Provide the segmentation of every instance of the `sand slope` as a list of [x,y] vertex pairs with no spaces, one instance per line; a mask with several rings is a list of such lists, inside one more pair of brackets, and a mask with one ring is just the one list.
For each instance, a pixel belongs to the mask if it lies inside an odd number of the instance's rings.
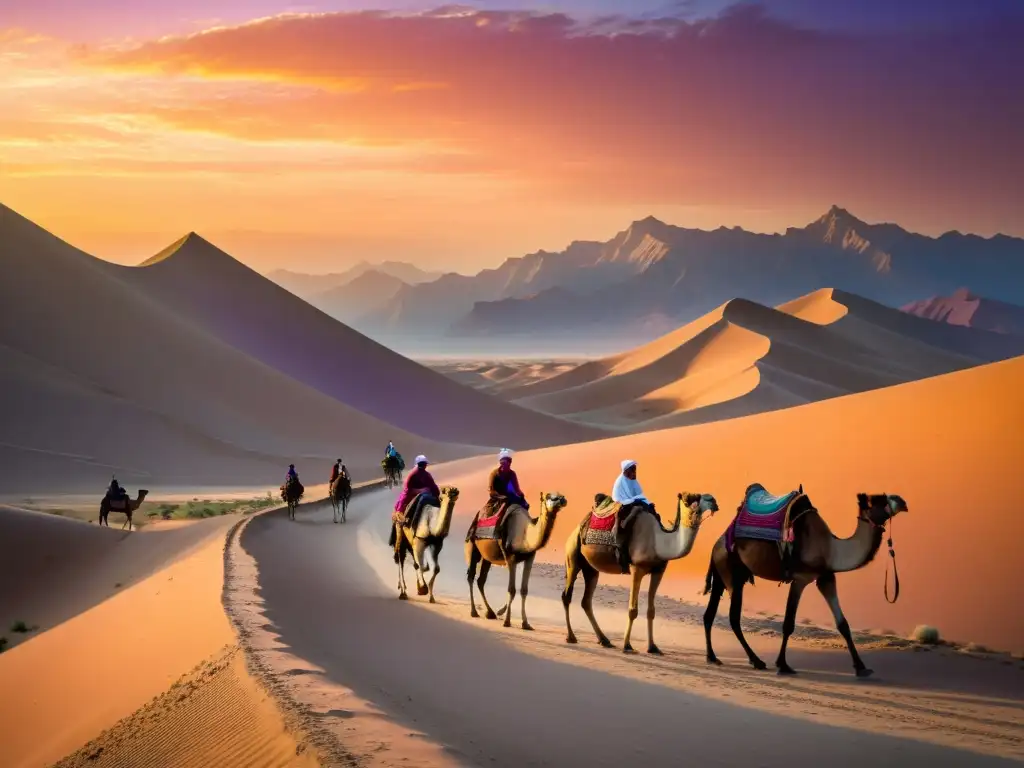
[[[116,532],[41,514],[0,510],[0,541],[18,541],[18,548],[3,547],[0,606],[19,599],[26,622],[38,617],[45,626],[0,657],[0,717],[4,724],[4,738],[0,740],[0,765],[12,768],[47,765],[80,748],[99,733],[152,702],[124,728],[115,728],[99,742],[66,764],[157,766],[183,765],[296,764],[296,743],[285,732],[281,717],[247,676],[234,647],[235,637],[221,604],[224,535],[237,518],[218,518],[164,531],[152,530],[124,536]],[[126,750],[111,752],[112,743],[130,736]],[[155,699],[177,681],[181,684],[161,699]],[[186,715],[189,722],[185,729],[174,725]]]
[[253,271],[193,233],[136,269],[103,263],[102,267],[110,274],[189,323],[226,344],[336,400],[407,431],[441,441],[466,444],[535,447],[598,437],[598,431],[541,415],[472,390],[398,354],[338,322]]
[[529,407],[581,421],[627,429],[653,429],[737,417],[888,386],[956,370],[1024,352],[1022,343],[993,334],[930,323],[840,291],[828,288],[772,309],[739,298],[651,343],[621,355],[590,362],[570,371],[517,389],[506,389],[504,394]]
[[[194,237],[143,269],[119,268],[86,255],[0,206],[0,451],[10,472],[0,474],[0,493],[102,489],[113,470],[130,486],[269,484],[293,461],[324,473],[340,454],[357,477],[376,476],[382,448],[390,438],[406,453],[427,452],[436,460],[471,453],[471,448],[440,444],[420,436],[432,431],[443,438],[467,437],[474,444],[543,445],[591,436],[597,433],[513,406],[460,386],[363,338]],[[415,424],[416,434],[394,426],[400,420]],[[381,419],[363,411],[387,414]]]
[[[906,632],[918,623],[933,623],[948,637],[1020,650],[1024,633],[1024,613],[1016,609],[1018,595],[1013,573],[1024,526],[1016,501],[1024,494],[1022,427],[1024,423],[1024,357],[911,383],[750,417],[568,447],[520,453],[514,461],[522,484],[532,501],[543,490],[561,490],[571,501],[541,559],[561,563],[565,538],[586,510],[596,491],[609,492],[623,457],[638,460],[643,487],[665,516],[674,514],[675,493],[686,490],[715,493],[723,511],[702,529],[691,556],[672,565],[664,590],[679,589],[692,599],[706,572],[710,548],[728,524],[746,485],[757,481],[780,493],[802,484],[838,536],[851,535],[855,524],[857,492],[887,492],[905,495],[912,512],[897,519],[894,535],[904,592],[895,607],[884,603],[881,592],[886,558],[880,557],[865,569],[840,576],[840,594],[851,623],[859,627],[887,627]],[[472,461],[436,473],[446,482],[455,482],[463,491],[453,532],[461,534],[468,516],[484,502],[484,479],[492,461]],[[784,608],[785,591],[767,583],[748,592],[750,610]],[[828,624],[825,602],[811,590],[805,595],[802,614]]]

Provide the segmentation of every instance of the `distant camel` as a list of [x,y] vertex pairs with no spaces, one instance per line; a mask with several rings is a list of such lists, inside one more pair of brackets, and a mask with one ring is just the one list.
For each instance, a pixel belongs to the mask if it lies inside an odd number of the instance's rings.
[[389,489],[398,486],[402,484],[402,471],[397,457],[390,456],[381,461],[382,470],[384,471],[385,483],[385,487]]
[[[489,530],[478,525],[474,533],[465,545],[468,567],[467,574],[470,590],[471,616],[475,618],[479,617],[475,602],[473,585],[478,563],[480,567],[477,583],[489,620],[505,615],[504,627],[509,627],[511,623],[511,605],[516,593],[515,581],[518,564],[523,562],[523,571],[521,584],[522,629],[532,630],[526,616],[525,606],[530,576],[536,553],[547,544],[554,526],[559,511],[567,505],[565,497],[558,492],[540,495],[541,506],[538,518],[531,518],[527,510],[517,504],[511,504],[502,523],[504,534],[500,539],[493,535],[496,526],[491,526]],[[492,610],[486,598],[484,588],[491,565],[507,565],[509,572],[508,592],[505,605],[496,613]]]
[[[630,557],[632,578],[629,600],[628,620],[623,646],[623,652],[633,652],[630,640],[633,624],[638,615],[639,590],[643,578],[649,575],[647,619],[648,629],[648,654],[661,654],[654,641],[653,632],[656,593],[669,562],[686,556],[690,553],[705,513],[713,514],[719,509],[715,498],[709,494],[678,494],[676,522],[667,530],[653,514],[644,511],[637,513],[627,534],[626,546]],[[601,573],[622,574],[616,545],[610,541],[616,529],[599,530],[593,520],[584,519],[567,540],[565,560],[566,578],[562,599],[567,627],[566,643],[575,644],[577,640],[570,623],[570,608],[575,580],[581,571],[584,578],[584,592],[582,606],[602,647],[613,647],[598,625],[592,609],[593,598]],[[581,531],[588,522],[586,537]],[[616,527],[620,524],[617,519],[610,524]],[[597,519],[607,519],[607,514]]]
[[122,531],[127,527],[129,531],[133,530],[132,520],[134,511],[139,508],[148,494],[148,490],[140,489],[136,499],[131,499],[126,496],[112,501],[109,496],[105,496],[101,502],[100,509],[99,525],[109,526],[108,516],[111,511],[125,513],[126,520],[122,527]]
[[299,480],[290,478],[280,487],[282,498],[286,501],[288,509],[288,517],[291,521],[295,519],[295,512],[299,504],[299,501],[304,493],[304,488]]
[[[796,493],[789,512],[796,549],[793,556],[792,577],[787,603],[780,651],[775,664],[780,675],[796,674],[786,661],[787,641],[794,630],[797,608],[803,591],[813,580],[831,609],[838,631],[846,641],[857,677],[867,677],[872,674],[859,657],[847,622],[839,603],[835,574],[860,569],[872,561],[880,548],[885,526],[897,514],[909,511],[906,502],[898,495],[858,494],[858,518],[856,530],[849,539],[836,538],[802,490]],[[766,670],[766,665],[747,644],[741,629],[743,591],[746,583],[754,584],[754,576],[779,583],[786,578],[778,542],[739,537],[734,540],[733,552],[728,552],[724,534],[713,547],[704,591],[710,598],[704,617],[707,663],[721,665],[712,648],[711,630],[723,592],[728,590],[731,596],[729,617],[732,629],[755,669]],[[781,500],[787,497],[767,497]]]
[[[411,552],[416,573],[418,596],[429,595],[429,602],[434,604],[433,585],[440,571],[439,556],[445,539],[448,535],[455,505],[459,496],[458,488],[446,486],[441,488],[440,507],[425,503],[410,522],[398,521],[392,525],[392,540],[388,543],[393,547],[397,542],[394,537],[401,536],[399,548],[395,555],[395,561],[399,566],[399,599],[408,600],[404,571],[405,557]],[[430,569],[425,560],[425,553],[429,548],[434,565],[434,572],[428,583],[422,574]],[[395,513],[394,520],[404,515],[404,511]],[[418,503],[415,498],[410,504]]]
[[347,508],[351,497],[352,489],[350,480],[343,475],[339,475],[331,485],[329,494],[334,514],[333,520],[334,524],[339,522],[344,523],[346,519]]

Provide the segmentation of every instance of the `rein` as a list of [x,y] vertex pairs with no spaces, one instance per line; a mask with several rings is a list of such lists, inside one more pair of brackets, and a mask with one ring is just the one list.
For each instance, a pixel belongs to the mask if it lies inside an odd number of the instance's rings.
[[894,518],[889,518],[890,527],[886,543],[892,563],[894,582],[894,589],[892,599],[889,598],[888,577],[888,564],[887,562],[884,586],[884,594],[886,601],[894,605],[898,599],[900,592],[900,585],[896,560],[896,555],[893,547],[892,530],[894,527]]
[[[889,581],[889,566],[887,562],[883,586],[883,593],[886,600],[889,604],[895,604],[899,598],[900,592],[900,584],[896,559],[896,554],[893,546],[892,529],[894,526],[894,518],[891,517],[881,526],[884,532],[887,523],[890,527],[886,541],[887,550],[892,562],[893,582],[893,590],[891,599],[890,600]],[[862,512],[859,517],[862,520],[869,523],[874,526],[878,527],[878,525]]]

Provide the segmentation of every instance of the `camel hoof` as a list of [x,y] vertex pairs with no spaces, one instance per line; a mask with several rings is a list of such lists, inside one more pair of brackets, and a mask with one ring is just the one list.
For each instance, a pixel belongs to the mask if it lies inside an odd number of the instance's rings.
[[636,652],[635,651],[631,645],[632,644],[625,644],[622,650],[624,654],[633,654]]
[[417,587],[417,592],[418,596],[425,596],[427,595],[429,591],[427,587],[425,586],[421,586],[423,587]]
[[706,663],[710,665],[717,666],[723,666],[723,663],[715,656],[708,656],[706,659]]
[[471,618],[479,618],[480,614],[475,610],[476,609],[472,610],[470,614]]
[[533,631],[533,627],[527,622],[523,622],[522,627],[523,630],[528,631]]
[[653,655],[660,655],[658,656],[664,655],[662,651],[655,645],[651,644],[647,649],[647,653]]
[[767,669],[767,665],[763,661],[759,659],[750,660],[751,665],[755,670],[762,671]]
[[497,615],[492,611],[494,610],[488,610],[486,616],[487,620],[495,620],[497,619]]
[[435,604],[436,603],[436,599],[431,595],[428,602],[431,604]]
[[777,665],[777,674],[780,676],[792,676],[797,674],[797,672],[787,664],[782,665]]
[[398,597],[399,600],[408,600],[408,595],[405,593],[400,593]]
[[614,648],[613,644],[606,638],[599,638],[599,644],[604,648]]
[[569,644],[577,644],[578,641],[575,635],[570,635],[566,637],[566,643]]
[[505,618],[507,619],[502,624],[503,628],[508,628],[511,626],[511,622],[509,618]]
[[856,676],[859,678],[868,678],[874,674],[873,670],[868,668],[864,668],[856,670]]

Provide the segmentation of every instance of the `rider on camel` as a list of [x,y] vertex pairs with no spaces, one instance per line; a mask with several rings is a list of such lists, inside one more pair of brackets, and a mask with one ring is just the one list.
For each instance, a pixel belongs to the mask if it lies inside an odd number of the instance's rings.
[[107,499],[114,500],[121,498],[125,493],[123,488],[119,484],[115,477],[112,476],[112,479],[107,491]]
[[333,487],[335,480],[340,476],[344,477],[347,480],[351,480],[350,476],[346,467],[342,462],[340,457],[332,467],[329,484],[329,487]]
[[632,460],[622,460],[621,465],[621,473],[614,483],[611,496],[612,500],[621,505],[619,525],[616,533],[619,561],[624,573],[629,573],[629,553],[623,535],[638,514],[643,511],[650,512],[660,522],[660,517],[656,511],[653,503],[644,494],[641,486],[637,478],[637,462]]
[[299,480],[294,464],[290,464],[288,470],[286,474],[286,484],[293,481],[298,482]]
[[[441,493],[439,488],[427,468],[429,462],[425,455],[418,455],[416,459],[416,468],[406,476],[403,489],[396,501],[394,508],[396,521],[403,520],[403,525],[410,521],[410,514],[415,511],[416,505],[411,503],[418,497],[422,495],[439,501]],[[395,552],[398,553],[401,545],[401,538],[400,531],[395,530]]]
[[[498,454],[499,464],[490,474],[488,481],[488,489],[489,499],[483,511],[485,518],[500,515],[496,525],[496,531],[500,539],[503,535],[503,525],[509,507],[514,504],[521,506],[524,510],[529,510],[529,505],[519,485],[517,474],[511,469],[512,453],[510,449],[502,449]],[[477,512],[467,534],[466,541],[471,539],[476,529],[481,512]]]

